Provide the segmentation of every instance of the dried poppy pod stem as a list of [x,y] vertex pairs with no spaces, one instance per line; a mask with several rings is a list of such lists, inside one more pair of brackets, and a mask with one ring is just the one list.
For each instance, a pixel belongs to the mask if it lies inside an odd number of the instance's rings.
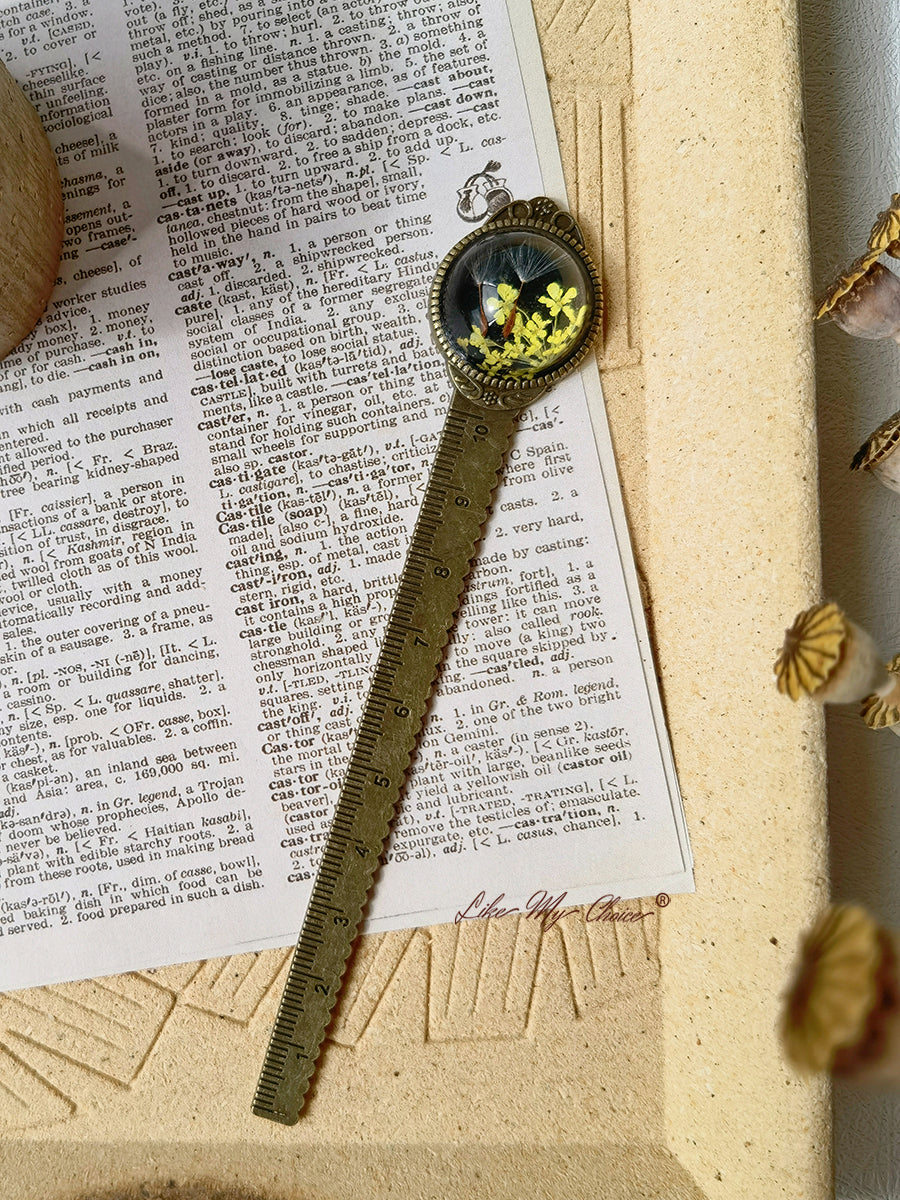
[[900,980],[898,974],[900,939],[896,931],[884,929],[860,906],[831,905],[803,941],[795,975],[785,999],[781,1028],[783,1045],[789,1061],[799,1070],[808,1072],[825,1071],[862,1083],[900,1085]]
[[816,605],[800,613],[785,634],[784,642],[774,667],[778,690],[795,701],[804,693],[823,703],[845,703],[863,700],[872,694],[883,695],[894,689],[896,681],[884,665],[875,643],[867,632],[850,620],[836,604],[828,602]]

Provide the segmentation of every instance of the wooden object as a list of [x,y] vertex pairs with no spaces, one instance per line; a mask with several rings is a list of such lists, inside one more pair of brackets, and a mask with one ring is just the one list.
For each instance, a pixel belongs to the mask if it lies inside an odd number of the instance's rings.
[[31,332],[44,310],[57,276],[64,226],[62,194],[56,161],[38,115],[6,68],[0,63],[0,358],[4,357]]

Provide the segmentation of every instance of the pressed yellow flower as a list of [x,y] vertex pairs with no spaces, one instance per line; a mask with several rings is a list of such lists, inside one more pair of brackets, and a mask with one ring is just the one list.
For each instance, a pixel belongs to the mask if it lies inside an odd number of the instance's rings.
[[[571,287],[564,292],[559,283],[552,282],[548,285],[546,295],[539,297],[539,302],[546,305],[551,317],[556,317],[564,310],[564,306],[569,304],[577,295],[577,288]],[[568,314],[570,321],[574,320],[574,314],[570,309]]]
[[526,316],[518,306],[521,291],[506,283],[499,283],[496,289],[498,301],[491,314],[492,322],[503,330],[501,338],[487,336],[476,326],[472,326],[470,336],[458,339],[457,344],[464,348],[473,347],[481,352],[479,369],[490,375],[522,379],[534,378],[538,373],[552,368],[553,364],[562,361],[568,349],[574,346],[588,310],[588,305],[582,305],[576,312],[569,302],[578,295],[575,287],[565,290],[555,281],[548,285],[546,294],[537,299],[549,311],[545,317],[538,309]]
[[493,320],[502,327],[506,322],[514,309],[519,295],[519,290],[507,283],[500,283],[497,287],[499,302],[493,315]]

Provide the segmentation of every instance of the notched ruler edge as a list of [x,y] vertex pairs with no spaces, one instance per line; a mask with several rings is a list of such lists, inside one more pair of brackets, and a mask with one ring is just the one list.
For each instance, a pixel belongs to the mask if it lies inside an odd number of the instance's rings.
[[520,410],[477,407],[456,391],[449,407],[411,540],[303,925],[291,964],[252,1107],[254,1114],[291,1126],[299,1119],[384,848],[437,679]]

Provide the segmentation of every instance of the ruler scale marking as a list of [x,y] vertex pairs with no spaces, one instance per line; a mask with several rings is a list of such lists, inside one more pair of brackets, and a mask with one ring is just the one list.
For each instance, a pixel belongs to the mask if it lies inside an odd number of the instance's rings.
[[[468,448],[469,464],[462,464],[463,439],[456,435],[445,455],[446,471],[452,477],[462,470],[475,477],[469,490],[481,492],[481,504],[455,505],[447,492],[435,506],[441,515],[431,534],[420,532],[421,510],[401,577],[404,609],[416,612],[415,628],[398,628],[393,608],[373,675],[381,692],[367,697],[332,827],[327,839],[303,931],[326,927],[309,916],[321,905],[336,909],[327,946],[321,938],[302,956],[295,950],[288,977],[317,974],[324,979],[340,978],[357,933],[370,886],[384,846],[447,641],[518,414],[501,409],[478,414],[477,425],[490,427],[492,436],[475,442]],[[312,1052],[286,1074],[284,1062],[269,1052],[253,1105],[255,1113],[290,1124],[298,1118],[315,1062]],[[280,1007],[271,1041],[294,1043],[301,1027],[325,1031],[338,988],[319,983],[319,990],[304,988],[301,1000]],[[427,561],[450,574],[434,577],[444,594],[436,603],[420,584],[409,580],[411,559],[422,556],[418,547],[428,547]],[[389,718],[392,728],[383,763],[378,768],[359,750],[385,741],[366,732],[373,725],[379,730]],[[427,672],[418,667],[418,677],[398,682],[407,674],[405,650],[414,637],[425,644]],[[347,806],[345,792],[350,779],[361,780],[367,794],[366,812],[357,804]],[[442,531],[459,547],[454,558],[433,553],[436,534]],[[397,716],[380,702],[382,694],[391,697],[398,689],[405,697],[397,707],[407,715]],[[352,879],[343,871],[348,850],[356,860]],[[360,839],[354,854],[346,839],[356,833]],[[298,1037],[308,1047],[314,1039],[306,1032]],[[377,849],[368,847],[369,839],[378,841]],[[458,423],[466,429],[471,418]],[[372,832],[363,836],[362,825]]]
[[447,360],[455,389],[438,441],[355,738],[253,1102],[255,1114],[289,1125],[298,1120],[326,1032],[421,729],[519,412],[582,361],[600,330],[603,306],[600,280],[574,219],[546,196],[507,204],[459,242],[439,266],[430,294],[429,317],[438,347]]

